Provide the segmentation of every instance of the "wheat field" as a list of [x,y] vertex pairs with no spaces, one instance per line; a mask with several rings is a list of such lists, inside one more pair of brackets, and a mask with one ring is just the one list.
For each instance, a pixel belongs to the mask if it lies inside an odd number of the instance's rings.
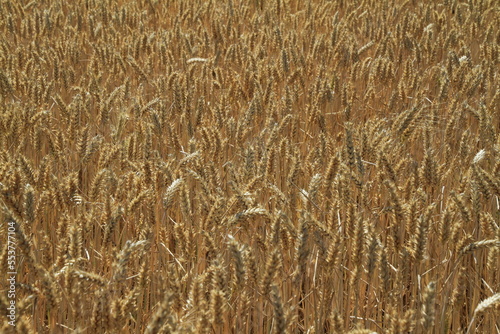
[[[397,0],[251,0],[137,0],[19,1],[0,0],[0,273],[1,333],[500,333],[500,3],[494,0],[401,1]],[[8,322],[10,302],[16,305],[15,322]],[[16,271],[15,284],[8,281],[8,271]]]

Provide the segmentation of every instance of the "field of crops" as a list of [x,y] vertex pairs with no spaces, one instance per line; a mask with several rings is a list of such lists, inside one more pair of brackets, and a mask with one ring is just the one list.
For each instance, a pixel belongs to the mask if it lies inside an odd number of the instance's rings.
[[396,0],[220,0],[101,0],[55,1],[0,0],[0,332],[5,333],[396,333],[500,333],[500,2],[493,0],[400,1]]

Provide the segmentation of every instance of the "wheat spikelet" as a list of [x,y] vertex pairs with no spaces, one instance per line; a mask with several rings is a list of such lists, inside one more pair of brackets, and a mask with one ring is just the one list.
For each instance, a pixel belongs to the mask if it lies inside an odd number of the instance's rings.
[[169,316],[169,308],[171,304],[172,298],[172,294],[166,293],[163,300],[150,320],[145,333],[157,333],[164,324],[172,316]]
[[238,245],[232,236],[230,238],[229,245],[230,251],[233,258],[235,262],[235,266],[236,286],[241,286],[244,281],[245,272],[245,268],[242,253],[238,246]]
[[278,252],[275,250],[268,254],[268,255],[264,272],[264,276],[262,277],[261,284],[261,290],[264,295],[268,294],[271,288],[272,281],[273,281],[279,266],[279,257]]
[[270,217],[269,213],[264,209],[256,207],[257,208],[251,208],[238,213],[230,219],[229,224],[233,225],[237,224],[241,222],[247,222],[252,220],[258,217],[262,217],[266,219],[269,219]]
[[[471,312],[486,296],[495,295],[499,249],[498,206],[500,166],[497,111],[499,107],[497,2],[493,1],[445,1],[441,4],[400,0],[390,2],[308,1],[181,1],[103,2],[92,1],[59,3],[2,1],[0,8],[0,134],[0,230],[2,271],[15,261],[17,318],[15,329],[4,321],[0,332],[236,332],[260,334],[266,332],[383,332],[392,333],[465,331],[487,333],[497,330],[492,305],[483,311]],[[2,294],[0,306],[6,310],[10,300]],[[16,238],[16,254],[12,255],[12,238]]]
[[478,304],[474,311],[474,315],[479,314],[484,312],[500,303],[500,293],[496,293],[496,294],[492,296],[485,299]]
[[168,209],[173,203],[176,194],[179,190],[182,183],[183,183],[183,179],[179,177],[179,179],[174,180],[171,184],[167,189],[163,198],[163,204],[166,209]]
[[102,277],[99,275],[92,273],[87,272],[80,270],[73,270],[71,273],[77,278],[83,280],[93,283],[94,283],[102,287],[106,285],[107,281]]
[[497,293],[481,301],[476,307],[474,311],[474,315],[469,324],[467,331],[467,333],[469,333],[475,320],[476,316],[477,316],[485,312],[493,307],[496,307],[500,302],[500,293]]
[[435,293],[436,295],[435,288],[435,282],[430,282],[427,286],[423,296],[423,300],[422,313],[423,314],[422,325],[426,331],[431,326],[435,319]]
[[283,307],[279,293],[277,287],[273,285],[271,289],[271,294],[274,312],[275,322],[275,326],[274,333],[281,334],[286,333],[286,328],[287,326],[284,312]]
[[244,259],[245,267],[247,268],[245,277],[246,285],[248,286],[255,285],[259,283],[259,270],[258,272],[256,260],[253,254],[247,249],[244,254]]
[[496,248],[500,247],[500,241],[498,240],[483,240],[481,241],[475,242],[468,245],[462,248],[461,253],[465,255],[484,248]]
[[299,230],[298,240],[299,244],[297,248],[296,257],[297,267],[294,273],[294,281],[298,284],[303,278],[306,274],[306,269],[307,265],[306,262],[310,252],[308,248],[309,228],[308,214],[306,214],[304,218],[303,216],[300,221]]
[[114,272],[112,280],[116,282],[125,279],[126,269],[130,259],[131,255],[136,249],[140,248],[144,248],[148,241],[144,240],[133,242],[128,239],[117,258],[117,260],[114,264]]
[[222,325],[224,321],[223,316],[226,306],[224,293],[220,290],[216,289],[213,289],[210,294],[211,294],[210,304],[211,314],[211,322],[218,325]]

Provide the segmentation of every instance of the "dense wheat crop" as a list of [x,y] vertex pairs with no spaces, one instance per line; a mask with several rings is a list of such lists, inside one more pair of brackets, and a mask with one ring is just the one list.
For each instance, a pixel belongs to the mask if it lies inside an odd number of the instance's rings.
[[[0,0],[0,273],[0,332],[26,333],[500,333],[500,5],[496,0],[376,1],[227,0],[223,1],[146,0],[24,1]],[[15,302],[15,322],[8,319],[11,302]],[[14,283],[7,272],[16,272]]]

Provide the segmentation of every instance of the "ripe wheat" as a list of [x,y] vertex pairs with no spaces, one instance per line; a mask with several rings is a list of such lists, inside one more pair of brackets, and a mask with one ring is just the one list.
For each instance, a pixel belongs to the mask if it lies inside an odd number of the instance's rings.
[[[426,333],[491,333],[499,331],[500,205],[500,6],[496,0],[389,1],[299,0],[213,1],[191,0],[153,1],[0,1],[0,272],[5,273],[10,260],[7,238],[10,225],[16,232],[16,328],[11,327],[5,315],[0,321],[0,332],[41,333]],[[7,280],[2,274],[0,308],[5,311],[9,305]]]

